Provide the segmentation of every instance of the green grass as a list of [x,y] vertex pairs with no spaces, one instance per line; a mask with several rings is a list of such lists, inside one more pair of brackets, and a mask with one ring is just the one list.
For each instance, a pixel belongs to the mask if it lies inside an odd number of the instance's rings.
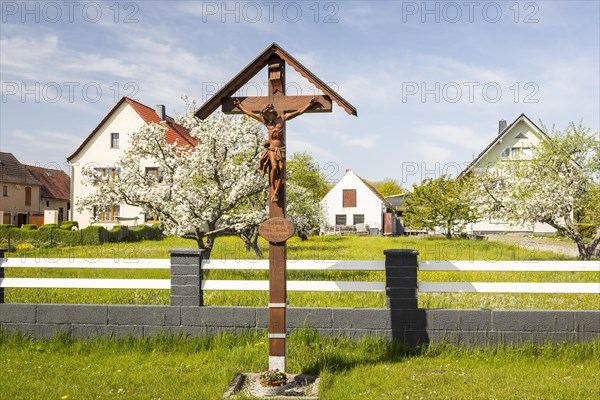
[[[382,260],[384,249],[407,248],[420,250],[420,260],[549,260],[570,258],[555,253],[526,249],[510,244],[496,242],[465,240],[448,240],[440,238],[329,237],[312,237],[305,243],[294,237],[288,242],[288,259],[323,260],[349,259]],[[419,295],[419,307],[432,308],[554,309],[598,309],[600,296],[587,294],[522,294],[437,293]],[[64,303],[155,304],[169,304],[169,291],[164,290],[62,289],[5,289],[6,302]],[[9,257],[88,258],[168,258],[170,249],[196,246],[194,241],[178,238],[167,238],[160,241],[146,241],[134,243],[110,243],[100,246],[79,246],[70,248],[22,250],[8,255]],[[574,273],[568,272],[550,273],[496,272],[422,272],[419,273],[419,281],[591,282],[600,282],[600,273]],[[384,293],[365,293],[287,292],[291,307],[385,307]],[[6,269],[6,277],[141,278],[169,279],[169,270],[49,269],[12,269]],[[268,306],[268,292],[250,292],[212,291],[204,293],[205,305],[256,306]],[[385,281],[384,272],[322,271],[288,271],[289,280]],[[212,259],[255,259],[253,252],[246,252],[240,240],[234,237],[218,238],[212,254]],[[268,280],[268,271],[208,271],[205,279],[231,279]],[[261,241],[261,246],[266,255],[267,242]]]
[[[378,339],[364,339],[356,343],[344,338],[323,338],[310,331],[298,331],[289,336],[288,372],[318,374],[321,378],[320,399],[595,399],[600,397],[600,341],[585,344],[508,347],[493,347],[471,350],[448,345],[432,345],[410,349],[398,343],[388,343]],[[9,338],[0,331],[0,368],[3,372],[0,399],[66,399],[70,400],[98,398],[149,399],[219,399],[236,372],[256,372],[267,367],[267,342],[265,334],[251,333],[235,336],[227,334],[201,338],[161,337],[117,340],[99,339],[84,341],[59,337],[49,341],[35,341],[17,336]]]

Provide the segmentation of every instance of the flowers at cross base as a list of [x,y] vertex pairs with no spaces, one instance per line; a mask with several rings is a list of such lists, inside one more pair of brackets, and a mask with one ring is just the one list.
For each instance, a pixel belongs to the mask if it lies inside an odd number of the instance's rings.
[[259,373],[259,380],[262,386],[272,386],[285,385],[287,382],[287,376],[284,372],[277,369],[270,370],[266,370]]

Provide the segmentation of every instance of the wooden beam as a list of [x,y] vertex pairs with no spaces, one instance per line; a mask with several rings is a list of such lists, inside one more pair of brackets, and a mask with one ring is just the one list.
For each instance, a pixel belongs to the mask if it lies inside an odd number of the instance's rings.
[[[290,112],[295,111],[307,104],[313,97],[317,97],[317,101],[306,113],[332,112],[332,101],[330,97],[325,95],[319,95],[317,96],[275,96],[273,102],[274,108],[280,112]],[[271,102],[268,96],[261,97],[227,97],[222,100],[222,112],[226,114],[243,114],[233,103],[234,99],[238,100],[248,109],[256,113],[260,112],[265,106]]]
[[270,57],[276,54],[284,61],[288,63],[295,70],[312,83],[320,90],[334,101],[349,114],[356,116],[357,112],[356,108],[326,84],[292,56],[275,43],[268,47],[252,61],[230,81],[216,93],[203,105],[197,110],[195,115],[201,119],[205,119],[216,110],[225,98],[230,97],[264,68],[268,65]]

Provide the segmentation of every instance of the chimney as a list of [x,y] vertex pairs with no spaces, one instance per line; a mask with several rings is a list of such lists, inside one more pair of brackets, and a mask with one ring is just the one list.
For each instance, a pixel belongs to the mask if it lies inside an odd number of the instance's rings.
[[156,105],[156,112],[159,117],[160,117],[161,121],[166,121],[166,115],[165,106],[163,105]]
[[498,131],[498,135],[499,134],[506,129],[507,125],[507,124],[506,120],[503,119],[499,121]]

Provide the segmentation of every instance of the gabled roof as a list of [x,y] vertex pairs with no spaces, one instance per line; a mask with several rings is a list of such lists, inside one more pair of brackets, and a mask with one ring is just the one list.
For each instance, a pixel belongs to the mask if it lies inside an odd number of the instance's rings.
[[523,113],[518,117],[514,121],[498,134],[486,148],[463,170],[459,176],[459,178],[464,176],[468,174],[473,168],[491,149],[507,135],[516,124],[522,121],[528,124],[532,128],[534,132],[536,131],[541,134],[542,139],[549,139],[546,133],[539,127],[529,118]]
[[51,169],[35,166],[25,165],[27,169],[41,184],[40,194],[42,198],[48,198],[64,200],[70,200],[70,178],[63,170]]
[[272,43],[259,55],[214,95],[201,107],[197,110],[195,115],[201,119],[205,119],[220,106],[223,99],[231,96],[241,88],[246,83],[262,70],[266,66],[271,55],[276,54],[305,78],[333,100],[349,114],[356,116],[357,112],[356,108],[334,91],[326,84],[276,43]]
[[[373,185],[372,185],[366,180],[361,177],[353,171],[351,169],[347,169],[345,174],[343,175],[345,176],[349,173],[351,173],[355,175],[372,193],[388,207],[393,207],[391,203],[381,195]],[[335,187],[343,178],[334,185],[334,186]]]
[[[127,97],[123,97],[109,112],[73,154],[67,158],[68,161],[72,160],[86,145],[102,127],[116,110],[124,103],[129,104],[144,121],[146,124],[155,123],[160,124],[161,119],[154,109]],[[189,133],[189,131],[184,127],[176,123],[172,117],[168,116],[166,118],[167,127],[166,138],[168,143],[172,144],[177,142],[181,145],[188,145],[195,146],[198,142]]]
[[2,182],[27,185],[34,185],[39,186],[40,184],[28,170],[25,165],[21,164],[12,153],[0,152],[0,181]]

